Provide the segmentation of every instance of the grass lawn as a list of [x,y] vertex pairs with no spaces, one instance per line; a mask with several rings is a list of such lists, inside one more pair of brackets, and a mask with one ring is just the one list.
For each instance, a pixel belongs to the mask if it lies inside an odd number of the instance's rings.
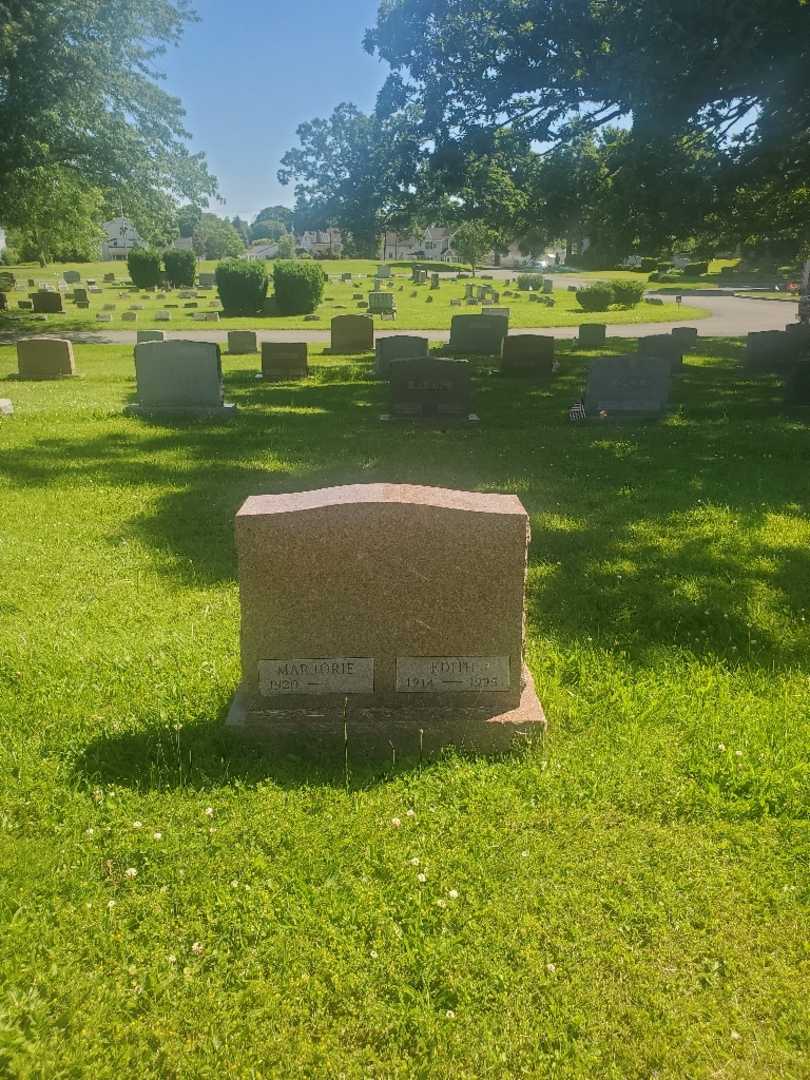
[[[103,292],[90,295],[91,308],[83,312],[66,300],[66,314],[48,316],[46,320],[33,318],[31,314],[14,310],[0,314],[0,330],[29,333],[93,330],[135,330],[139,328],[210,329],[216,324],[192,319],[192,310],[183,308],[184,301],[175,293],[159,298],[154,294],[142,294],[123,285],[125,265],[113,269],[119,276],[119,284],[104,286],[101,279],[113,264],[102,263],[80,268],[83,279],[95,276]],[[587,320],[617,324],[702,319],[710,313],[703,308],[677,307],[674,303],[658,306],[643,302],[631,310],[614,309],[601,313],[584,313],[573,294],[564,287],[554,292],[554,309],[529,300],[529,294],[516,292],[510,297],[501,296],[501,305],[510,307],[510,324],[512,328],[575,325]],[[352,295],[366,295],[373,285],[369,275],[378,264],[349,260],[322,264],[331,275],[343,270],[368,276],[352,284],[329,281],[315,321],[308,321],[302,316],[263,316],[219,318],[218,329],[328,329],[332,316],[360,311]],[[384,329],[448,329],[453,314],[476,312],[479,308],[450,306],[450,299],[465,297],[464,281],[444,280],[437,291],[425,286],[411,286],[409,272],[396,269],[392,285],[399,313],[393,322],[377,320]],[[25,290],[8,294],[10,307],[16,309],[17,300],[28,297],[27,281],[30,274],[36,281],[58,281],[65,266],[39,276],[28,269],[14,271]],[[199,291],[198,311],[207,311],[218,298],[215,290]],[[133,303],[144,305],[135,323],[121,320],[121,314]],[[97,323],[96,316],[106,304],[116,304],[110,323]],[[154,313],[170,304],[171,322],[155,322]],[[502,282],[494,282],[495,288],[508,289]]]
[[763,290],[747,290],[734,295],[750,299],[773,300],[778,301],[796,303],[799,298],[798,294]]
[[[14,400],[15,416],[0,419],[0,1047],[0,1074],[12,1077],[576,1077],[797,1078],[806,1076],[810,1046],[807,910],[810,575],[810,445],[806,421],[782,416],[777,380],[742,373],[740,341],[705,341],[676,383],[672,414],[660,423],[571,425],[565,414],[583,384],[588,355],[560,344],[561,372],[549,386],[479,374],[475,384],[479,429],[439,431],[379,424],[386,388],[369,377],[370,358],[327,358],[314,349],[315,375],[298,385],[255,382],[258,357],[224,357],[226,396],[241,407],[233,423],[146,423],[120,415],[134,389],[131,347],[78,346],[76,380],[18,383],[14,348],[0,346],[0,395]],[[531,516],[533,533],[527,584],[527,655],[551,724],[545,741],[506,759],[479,760],[451,755],[424,768],[358,765],[316,764],[249,751],[225,733],[222,720],[239,677],[233,514],[247,495],[376,480],[518,493]]]

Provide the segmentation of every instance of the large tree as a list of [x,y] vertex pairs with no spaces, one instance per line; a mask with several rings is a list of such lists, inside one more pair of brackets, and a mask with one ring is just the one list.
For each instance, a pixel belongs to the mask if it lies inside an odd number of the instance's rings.
[[0,216],[5,224],[20,224],[30,185],[61,169],[89,187],[118,193],[119,202],[132,192],[157,191],[204,203],[217,188],[207,169],[203,155],[189,153],[181,103],[158,85],[154,63],[167,46],[178,43],[185,24],[196,17],[184,0],[0,0]]
[[[477,144],[505,126],[540,143],[546,152],[623,118],[629,125],[637,159],[665,141],[710,140],[723,152],[716,190],[727,196],[720,213],[730,222],[735,213],[735,196],[741,188],[769,188],[789,198],[807,186],[810,169],[810,4],[796,0],[382,0],[376,26],[366,34],[366,47],[388,61],[393,69],[379,97],[379,109],[386,116],[417,108],[422,118],[421,134],[441,146]],[[810,218],[796,221],[797,244],[810,244]],[[767,235],[769,224],[767,206],[764,219],[748,223]]]

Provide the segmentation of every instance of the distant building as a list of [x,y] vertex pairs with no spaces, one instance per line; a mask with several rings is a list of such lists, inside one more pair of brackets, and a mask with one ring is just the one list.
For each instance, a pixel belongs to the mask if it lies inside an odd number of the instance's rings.
[[338,229],[330,228],[323,230],[314,230],[306,231],[295,237],[296,249],[304,251],[314,256],[339,258],[342,254],[343,244],[341,233]]
[[138,246],[142,246],[143,242],[132,222],[122,216],[102,224],[105,237],[101,247],[101,260],[126,260],[129,251]]
[[273,259],[276,257],[278,250],[278,243],[268,240],[254,243],[245,253],[244,257],[249,260],[254,260],[263,261]]

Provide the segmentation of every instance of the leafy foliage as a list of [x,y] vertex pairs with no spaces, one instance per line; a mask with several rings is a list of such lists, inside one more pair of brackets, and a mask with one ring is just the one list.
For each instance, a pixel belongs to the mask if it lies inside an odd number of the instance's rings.
[[606,311],[614,301],[614,284],[606,281],[600,281],[576,290],[576,298],[582,309],[589,312]]
[[[629,309],[638,305],[643,298],[645,291],[645,284],[638,281],[617,279],[611,282],[613,294],[613,302],[623,308]],[[579,293],[577,297],[579,300]]]
[[460,260],[470,266],[474,271],[484,255],[492,251],[498,244],[501,238],[497,231],[482,221],[471,221],[463,223],[452,235],[452,245]]
[[324,289],[326,277],[321,267],[314,261],[305,262],[280,260],[273,263],[274,294],[278,310],[283,315],[305,314],[313,312],[320,302]]
[[266,297],[268,280],[264,265],[258,262],[235,258],[220,263],[216,268],[215,275],[219,297],[226,315],[254,315],[261,311]]
[[143,248],[135,248],[128,253],[127,264],[131,280],[136,287],[142,289],[147,289],[155,287],[160,283],[161,275],[161,256],[159,252]]
[[164,254],[164,261],[168,283],[175,287],[193,286],[196,278],[196,259],[193,251],[183,250],[167,250]]
[[538,273],[523,273],[517,275],[516,281],[518,289],[522,291],[530,290],[537,291],[542,290],[543,275]]
[[201,216],[193,231],[193,247],[196,254],[207,259],[220,259],[226,257],[236,257],[244,251],[245,245],[241,236],[228,219],[221,218],[214,214],[205,212]]

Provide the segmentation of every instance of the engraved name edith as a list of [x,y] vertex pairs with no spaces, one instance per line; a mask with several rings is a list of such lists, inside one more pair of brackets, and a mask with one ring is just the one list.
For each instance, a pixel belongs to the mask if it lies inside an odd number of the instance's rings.
[[454,657],[397,657],[396,680],[396,690],[402,692],[458,692],[503,691],[511,689],[510,660],[508,656],[458,656]]

